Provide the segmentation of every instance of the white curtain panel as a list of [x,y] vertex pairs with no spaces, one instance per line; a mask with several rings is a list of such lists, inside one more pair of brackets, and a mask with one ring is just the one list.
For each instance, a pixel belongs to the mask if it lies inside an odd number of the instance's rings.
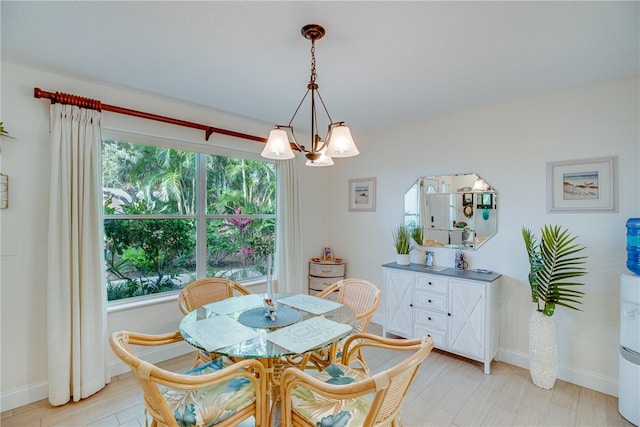
[[101,112],[68,105],[52,104],[51,109],[51,168],[48,247],[47,315],[49,392],[49,400],[52,405],[61,405],[71,400],[77,401],[98,392],[109,380],[107,366],[106,290],[103,284],[102,234],[101,157]]
[[306,293],[307,287],[305,280],[303,268],[302,239],[302,233],[300,209],[300,202],[297,172],[297,165],[294,159],[278,161],[277,190],[277,229],[276,242],[278,258],[276,262],[277,282],[277,291],[291,293]]

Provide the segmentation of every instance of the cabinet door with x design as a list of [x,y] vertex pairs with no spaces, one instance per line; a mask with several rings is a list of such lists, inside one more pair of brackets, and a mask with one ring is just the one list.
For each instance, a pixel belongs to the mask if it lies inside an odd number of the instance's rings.
[[416,275],[414,273],[391,269],[387,269],[385,276],[385,292],[383,294],[386,299],[385,308],[385,319],[383,331],[384,337],[389,333],[408,338],[412,338],[414,333],[414,315],[413,304],[415,289],[415,280]]
[[485,304],[485,284],[471,281],[451,279],[449,283],[449,304],[448,317],[449,321],[447,342],[450,349],[455,352],[477,359],[482,360],[484,356],[486,327],[485,316],[487,308]]

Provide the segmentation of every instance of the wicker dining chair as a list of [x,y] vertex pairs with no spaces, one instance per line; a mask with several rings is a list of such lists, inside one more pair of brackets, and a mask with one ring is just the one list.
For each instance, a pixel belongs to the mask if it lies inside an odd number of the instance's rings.
[[[335,297],[336,301],[350,308],[355,313],[357,322],[354,333],[366,333],[372,317],[379,305],[381,300],[381,291],[376,285],[369,281],[363,279],[353,278],[341,280],[331,285],[315,296],[329,299]],[[344,341],[343,340],[325,349],[312,353],[309,361],[319,369],[322,369],[339,359]],[[359,351],[356,357],[360,362],[363,368],[366,370],[366,364],[362,356]]]
[[[346,339],[341,362],[330,365],[322,371],[303,371],[292,367],[285,370],[282,374],[280,382],[280,407],[283,426],[304,426],[313,427],[321,425],[360,426],[400,426],[399,413],[405,396],[420,366],[433,348],[434,344],[430,337],[409,340],[385,338],[376,335],[358,333]],[[351,363],[356,355],[365,347],[374,347],[394,352],[409,352],[408,356],[390,368],[372,375],[350,368]]]
[[179,294],[178,302],[179,308],[184,315],[206,304],[239,295],[250,295],[252,292],[245,287],[234,281],[226,278],[210,277],[195,280],[184,287]]
[[221,357],[184,374],[168,371],[141,359],[134,354],[130,346],[157,346],[175,343],[183,339],[179,332],[159,335],[150,335],[124,331],[113,333],[110,339],[110,345],[116,355],[132,370],[143,390],[146,410],[152,418],[151,426],[237,426],[241,421],[254,417],[256,426],[267,426],[270,398],[266,390],[267,378],[265,368],[259,360],[244,360],[237,362]]
[[[212,277],[196,280],[186,285],[181,291],[178,298],[178,304],[179,308],[184,315],[204,305],[235,296],[242,295],[249,295],[252,293],[247,288],[232,280],[226,278]],[[196,354],[193,365],[194,367],[201,363],[207,363],[220,355],[207,352],[203,350],[199,350]]]

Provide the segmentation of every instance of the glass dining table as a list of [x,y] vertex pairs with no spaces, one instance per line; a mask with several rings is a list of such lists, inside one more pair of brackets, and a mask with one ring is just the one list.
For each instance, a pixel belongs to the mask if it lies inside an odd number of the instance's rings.
[[277,393],[281,371],[290,366],[305,366],[311,352],[325,348],[338,342],[353,332],[356,324],[356,317],[354,312],[346,306],[333,301],[304,294],[293,294],[277,293],[275,297],[277,308],[273,319],[268,316],[269,312],[264,305],[264,294],[256,294],[234,297],[208,304],[188,313],[180,323],[179,329],[186,342],[201,350],[227,356],[233,359],[251,358],[261,360],[267,370],[270,388]]

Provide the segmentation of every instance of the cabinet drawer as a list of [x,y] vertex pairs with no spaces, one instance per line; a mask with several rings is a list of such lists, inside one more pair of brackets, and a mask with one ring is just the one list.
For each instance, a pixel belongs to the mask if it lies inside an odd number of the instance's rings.
[[448,288],[448,280],[446,277],[442,277],[429,275],[417,275],[416,290],[421,291],[430,291],[435,292],[446,293]]
[[309,276],[309,290],[321,291],[325,289],[332,284],[340,280],[342,278],[331,278],[317,277]]
[[416,292],[415,297],[416,298],[415,305],[418,307],[425,308],[431,310],[435,310],[441,312],[446,312],[447,308],[447,299],[446,295],[437,294],[437,293],[420,292]]
[[433,339],[435,347],[442,348],[446,348],[446,340],[445,333],[442,331],[433,330],[426,327],[418,326],[416,325],[414,333],[416,338],[420,338],[425,336],[429,336]]
[[345,264],[327,263],[309,263],[309,275],[319,277],[334,277],[342,278],[345,274]]
[[415,310],[414,316],[414,320],[417,326],[424,327],[428,329],[436,329],[442,331],[446,331],[446,324],[447,316],[443,313],[439,313],[431,312],[420,310]]

